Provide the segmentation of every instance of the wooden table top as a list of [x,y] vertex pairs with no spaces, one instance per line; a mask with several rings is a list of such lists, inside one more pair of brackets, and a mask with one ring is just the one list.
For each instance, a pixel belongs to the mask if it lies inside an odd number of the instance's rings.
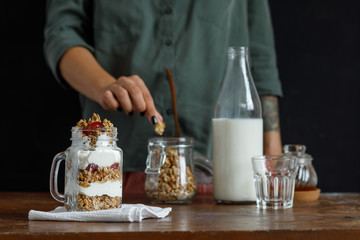
[[[293,209],[279,210],[260,210],[254,205],[219,205],[214,202],[211,195],[197,195],[192,205],[172,205],[173,210],[168,217],[161,219],[146,219],[139,223],[99,223],[36,221],[28,221],[28,213],[30,209],[50,211],[60,204],[52,199],[49,193],[5,192],[0,192],[0,239],[67,239],[71,238],[82,239],[164,239],[168,240],[185,239],[249,239],[253,240],[284,239],[325,239],[329,240],[334,239],[360,239],[360,193],[322,193],[318,201],[310,203],[295,203]],[[129,196],[124,199],[124,203],[134,203],[138,202],[150,204],[143,196]]]

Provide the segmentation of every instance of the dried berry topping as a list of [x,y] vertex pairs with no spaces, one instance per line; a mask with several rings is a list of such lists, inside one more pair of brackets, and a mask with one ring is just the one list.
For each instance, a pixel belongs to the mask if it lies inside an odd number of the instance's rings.
[[83,134],[88,135],[93,131],[95,131],[99,129],[100,128],[104,127],[104,126],[102,122],[94,122],[87,125],[87,126],[83,128]]
[[98,165],[92,163],[88,165],[86,169],[86,170],[90,172],[97,171],[99,167]]
[[87,126],[90,128],[100,128],[104,126],[102,122],[94,122],[92,123],[91,123]]
[[103,123],[101,122],[94,122],[89,124],[83,129],[86,130],[96,130],[96,129],[104,127]]
[[96,147],[96,144],[98,140],[98,138],[102,133],[106,133],[107,136],[111,138],[115,135],[116,137],[116,130],[113,125],[109,120],[105,119],[102,122],[100,117],[98,114],[94,113],[92,117],[87,121],[83,119],[78,122],[76,126],[81,132],[82,130],[82,137],[88,137],[89,143],[91,147]]
[[113,169],[117,169],[119,167],[119,163],[115,163],[111,165],[110,168]]

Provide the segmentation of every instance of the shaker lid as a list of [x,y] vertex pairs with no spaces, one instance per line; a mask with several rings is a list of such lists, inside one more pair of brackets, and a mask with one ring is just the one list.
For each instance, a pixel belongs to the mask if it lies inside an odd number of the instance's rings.
[[305,145],[297,144],[286,144],[288,145],[284,145],[284,151],[285,155],[290,155],[294,156],[298,158],[298,164],[306,165],[308,163],[312,163],[310,162],[314,159],[313,158],[310,154],[305,153],[306,149],[306,147]]
[[304,153],[302,154],[301,154],[297,156],[298,158],[298,164],[302,164],[311,163],[311,162],[313,159],[313,157],[309,154]]
[[313,157],[309,154],[298,152],[287,152],[283,154],[285,155],[297,157],[298,161],[298,164],[307,165],[305,164],[310,164],[313,159]]
[[294,153],[305,153],[306,151],[306,147],[305,145],[297,144],[287,144],[285,145],[284,146],[284,152],[287,153],[289,152]]

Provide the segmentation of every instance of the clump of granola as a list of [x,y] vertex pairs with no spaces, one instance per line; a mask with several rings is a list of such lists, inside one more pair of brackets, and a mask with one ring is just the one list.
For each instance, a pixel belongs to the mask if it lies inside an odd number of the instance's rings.
[[160,121],[160,122],[157,123],[153,126],[155,127],[154,130],[156,134],[162,136],[165,130],[165,123]]
[[92,164],[88,165],[86,169],[82,170],[79,170],[78,177],[78,184],[83,187],[89,187],[91,183],[103,183],[107,181],[117,181],[120,179],[121,175],[120,169],[119,167],[119,163],[114,163],[109,167],[105,167],[101,168],[100,169],[98,165]]
[[75,125],[82,130],[82,135],[83,137],[87,136],[88,137],[90,142],[90,146],[95,147],[96,145],[97,140],[101,133],[106,132],[107,132],[109,137],[113,137],[113,133],[112,133],[114,125],[109,121],[110,120],[104,119],[102,122],[99,114],[93,113],[93,116],[87,121],[84,119],[82,119]]
[[97,196],[88,196],[80,193],[77,197],[78,203],[78,210],[81,211],[87,211],[102,210],[118,208],[121,204],[122,200],[122,197],[116,196],[118,197],[111,197],[107,195]]
[[105,119],[104,119],[102,123],[100,116],[98,115],[100,114],[93,113],[93,115],[87,122],[85,119],[81,119],[77,124],[76,126],[80,127],[81,128],[85,128],[89,126],[94,125],[96,123],[101,123],[102,127],[109,128],[114,127],[114,126],[109,120]]

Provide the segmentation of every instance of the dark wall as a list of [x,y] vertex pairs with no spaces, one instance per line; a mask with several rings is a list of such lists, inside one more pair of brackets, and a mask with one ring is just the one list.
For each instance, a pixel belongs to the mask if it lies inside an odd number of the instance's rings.
[[[360,158],[355,150],[360,146],[359,135],[360,67],[360,1],[345,0],[335,2],[324,0],[270,0],[278,57],[278,65],[285,95],[280,102],[282,135],[283,143],[300,143],[308,146],[308,152],[314,156],[314,164],[319,176],[319,187],[325,192],[360,191]],[[80,110],[76,93],[71,90],[65,90],[58,86],[44,62],[42,49],[43,37],[43,28],[45,21],[45,0],[31,1],[12,0],[4,2],[0,10],[1,28],[1,52],[0,75],[2,92],[1,97],[3,109],[1,116],[2,133],[1,138],[3,156],[1,160],[2,165],[1,172],[0,191],[48,191],[49,170],[53,156],[57,153],[66,149],[70,144],[70,129],[80,118]]]
[[271,0],[270,2],[276,39],[276,44],[278,56],[278,65],[285,95],[281,102],[281,120],[283,143],[302,143],[306,145],[309,153],[314,156],[314,164],[319,176],[319,187],[325,191],[360,191],[360,175],[357,171],[360,166],[360,157],[356,155],[356,150],[360,145],[360,116],[360,23],[360,1],[335,1],[317,0],[287,1]]
[[28,1],[24,0],[3,1],[0,11],[1,28],[1,51],[0,76],[2,92],[1,96],[3,109],[1,116],[2,133],[1,138],[2,148],[4,155],[1,160],[2,166],[0,186],[0,191],[20,190],[25,191],[48,191],[48,185],[49,173],[52,159],[55,154],[66,149],[70,144],[70,129],[81,117],[77,94],[73,91],[62,89],[56,82],[44,61],[42,46],[43,42],[43,29],[45,22],[45,0]]

